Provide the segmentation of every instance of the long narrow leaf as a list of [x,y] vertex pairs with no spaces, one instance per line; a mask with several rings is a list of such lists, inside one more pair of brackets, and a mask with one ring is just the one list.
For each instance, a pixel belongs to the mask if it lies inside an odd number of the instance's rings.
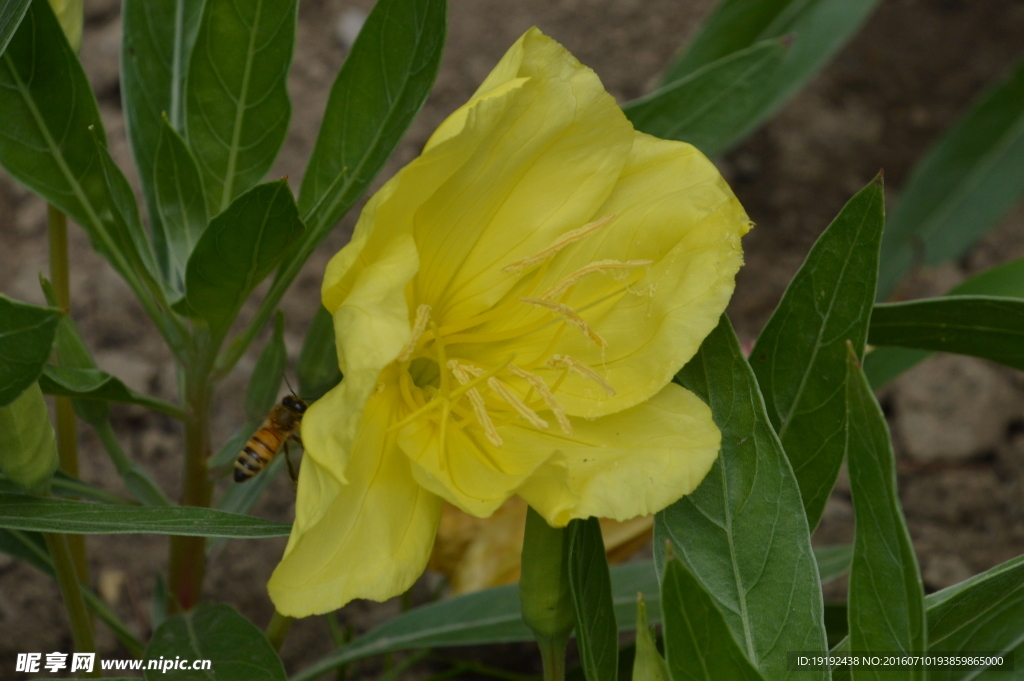
[[151,534],[240,538],[254,538],[288,536],[291,528],[289,524],[267,521],[217,510],[194,507],[138,507],[95,503],[29,496],[9,493],[0,493],[0,528],[17,530],[79,534]]
[[1023,58],[1006,77],[989,89],[943,137],[914,170],[893,213],[883,244],[878,297],[887,297],[916,258],[923,257],[923,264],[932,265],[958,257],[989,229],[1024,192],[1024,62]]
[[875,296],[879,250],[884,224],[884,199],[881,174],[848,202],[815,244],[789,286],[750,354],[750,362],[762,391],[769,416],[797,477],[810,527],[816,527],[835,482],[846,451],[846,411],[844,386],[846,371],[846,342],[851,340],[858,354],[862,356]]
[[[123,38],[121,54],[121,92],[128,136],[146,199],[155,248],[165,276],[170,273],[168,236],[165,232],[163,213],[157,194],[154,173],[164,114],[177,134],[184,134],[184,91],[187,69],[205,0],[124,0],[122,8]],[[205,203],[201,192],[196,198]]]
[[[1018,259],[978,274],[950,290],[946,295],[979,295],[1024,298],[1024,259]],[[892,380],[928,357],[931,353],[927,351],[895,347],[878,347],[864,357],[864,370],[873,389],[878,390]]]
[[910,302],[876,305],[873,311],[868,342],[874,345],[886,345],[924,350],[949,352],[974,356],[998,362],[1017,369],[1024,369],[1024,299],[989,296],[949,296]]
[[[923,588],[917,562],[896,489],[895,461],[884,416],[861,370],[855,351],[850,347],[848,354],[847,394],[850,444],[848,462],[856,526],[853,558],[850,570],[848,612],[851,649],[855,652],[894,651],[920,654],[928,650]],[[851,679],[876,679],[880,677],[878,668],[854,667],[851,671]],[[923,668],[907,669],[904,679],[925,679]]]
[[879,0],[723,0],[716,8],[684,53],[668,68],[663,83],[669,84],[687,76],[715,61],[765,40],[792,35],[794,40],[781,65],[759,85],[764,99],[757,116],[749,117],[745,130],[733,136],[734,141],[753,129],[800,89],[856,32]]
[[188,68],[185,112],[187,140],[201,170],[209,214],[217,215],[226,209],[236,197],[256,185],[270,168],[285,138],[291,111],[286,82],[294,48],[297,0],[206,0]]
[[0,55],[5,50],[10,40],[28,9],[31,0],[8,0],[0,6]]
[[617,629],[610,576],[599,522],[596,517],[583,520],[573,520],[569,527],[569,551],[568,562],[569,586],[575,618],[575,633],[581,662],[587,681],[616,681],[618,677],[618,650]]
[[759,120],[766,101],[764,86],[784,60],[788,39],[774,39],[759,43],[724,57],[655,91],[641,99],[623,105],[624,112],[638,130],[658,137],[689,142],[712,158],[728,150],[749,128],[752,120]]
[[186,418],[185,412],[178,406],[163,400],[146,396],[129,389],[123,382],[107,373],[93,368],[77,368],[49,365],[45,365],[40,380],[40,385],[44,393],[75,398],[135,404],[182,420]]
[[708,402],[722,435],[722,452],[700,487],[656,516],[655,555],[663,560],[665,540],[670,539],[674,551],[714,599],[747,657],[769,679],[825,679],[825,672],[787,672],[787,650],[825,650],[822,592],[798,484],[768,417],[754,374],[744,358],[728,318],[723,316],[718,327],[705,340],[698,353],[679,374],[676,380]]

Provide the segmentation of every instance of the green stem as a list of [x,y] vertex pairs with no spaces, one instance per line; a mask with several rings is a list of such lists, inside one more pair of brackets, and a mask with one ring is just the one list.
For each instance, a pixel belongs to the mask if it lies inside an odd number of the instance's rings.
[[543,666],[543,681],[564,681],[565,673],[565,660],[568,637],[558,639],[537,636],[537,642],[540,649]]
[[267,627],[265,634],[267,639],[275,650],[279,651],[291,627],[294,618],[282,615],[275,611]]
[[[67,234],[67,220],[65,214],[52,205],[48,205],[48,227],[50,275],[57,305],[65,311],[70,312],[69,260]],[[74,478],[79,477],[77,441],[77,426],[71,400],[67,397],[56,397],[55,401],[57,428],[56,428],[59,465],[61,470]],[[84,539],[83,535],[73,535],[66,538],[78,577],[85,582],[89,581],[88,563]]]
[[[80,583],[65,536],[61,534],[44,533],[44,538],[53,562],[55,572],[70,622],[76,652],[95,653],[96,649],[90,615],[85,604]],[[88,675],[94,677],[102,677],[99,666],[94,664],[94,671]]]
[[[212,391],[209,378],[210,361],[203,361],[209,354],[202,352],[196,354],[200,360],[185,377],[185,400],[190,414],[186,422],[186,454],[180,503],[184,506],[210,507],[212,495],[212,484],[209,478],[206,462],[211,453],[210,438],[210,400]],[[169,574],[168,581],[170,594],[176,597],[169,598],[169,610],[174,613],[178,606],[185,610],[191,609],[200,600],[206,560],[205,537],[171,536],[170,541]],[[201,340],[201,332],[197,332],[197,340]]]

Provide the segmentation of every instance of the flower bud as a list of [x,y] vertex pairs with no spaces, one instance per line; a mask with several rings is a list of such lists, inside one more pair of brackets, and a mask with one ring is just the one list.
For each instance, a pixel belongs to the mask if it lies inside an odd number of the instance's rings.
[[564,528],[553,528],[531,507],[527,513],[525,533],[522,556],[522,569],[520,583],[520,595],[523,620],[538,639],[567,640],[574,626],[574,617],[570,591],[567,565],[568,551],[568,535]]
[[38,383],[33,383],[20,396],[0,410],[0,470],[11,480],[29,492],[36,494],[44,494],[48,492],[51,479],[58,465],[58,457],[53,429],[42,393]]

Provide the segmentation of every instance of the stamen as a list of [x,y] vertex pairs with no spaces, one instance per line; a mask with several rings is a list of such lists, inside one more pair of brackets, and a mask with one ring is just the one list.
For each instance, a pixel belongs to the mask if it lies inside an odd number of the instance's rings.
[[512,274],[517,274],[530,267],[554,255],[567,246],[588,236],[613,219],[616,215],[608,215],[565,233],[545,249],[535,254],[512,263],[504,267],[501,271]]
[[572,426],[568,419],[565,411],[545,382],[540,377],[526,371],[514,364],[510,364],[509,368],[512,373],[526,381],[530,386],[538,392],[546,405],[550,408],[564,433],[571,436],[573,432]]
[[565,278],[550,288],[541,295],[541,299],[550,300],[558,298],[566,291],[588,275],[595,273],[606,273],[614,270],[634,268],[653,264],[653,260],[632,260],[628,261],[608,260],[602,260],[588,264]]
[[402,362],[407,361],[411,356],[427,327],[430,317],[431,306],[422,303],[418,308],[410,339],[397,357],[397,361]]
[[[502,446],[503,442],[487,411],[484,400],[477,389],[474,387],[467,390],[466,394],[471,404],[477,420],[484,429],[488,440],[496,447]],[[472,367],[463,367],[455,360],[449,360],[447,366],[463,387],[469,384],[471,380],[471,373],[466,370]],[[482,373],[477,375],[478,379]]]
[[588,324],[570,307],[566,305],[552,301],[529,298],[518,298],[521,302],[546,308],[560,315],[568,322],[577,328],[590,340],[602,348],[607,348],[608,345],[604,338],[590,328]]
[[549,424],[527,405],[505,384],[496,378],[493,377],[487,380],[488,386],[507,402],[524,418],[537,428],[541,429],[545,429],[549,428]]
[[613,396],[617,393],[614,388],[599,374],[592,368],[586,364],[568,355],[554,355],[547,361],[547,366],[554,368],[564,367],[570,369],[583,377],[598,383],[605,391],[609,396]]

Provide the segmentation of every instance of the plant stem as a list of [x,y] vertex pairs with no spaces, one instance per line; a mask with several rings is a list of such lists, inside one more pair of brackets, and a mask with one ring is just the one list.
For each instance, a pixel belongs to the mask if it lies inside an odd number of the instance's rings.
[[[209,409],[212,390],[209,380],[209,361],[199,361],[185,377],[185,400],[188,407],[189,415],[185,422],[186,430],[186,454],[180,503],[186,506],[209,507],[212,495],[212,487],[205,461],[211,453],[209,425],[210,414]],[[169,574],[168,582],[170,595],[168,606],[170,612],[176,612],[180,603],[181,609],[188,610],[200,600],[206,560],[204,537],[171,536],[170,541]],[[200,358],[206,357],[208,353],[196,353]]]
[[[76,652],[96,653],[91,619],[85,604],[78,576],[73,562],[65,535],[60,534],[44,533],[44,538],[51,557],[56,575],[70,623]],[[94,665],[94,671],[88,675],[96,678],[102,676],[99,665]]]
[[[67,235],[67,220],[65,214],[52,205],[48,205],[48,227],[50,275],[57,306],[70,313],[69,259]],[[78,478],[77,426],[71,400],[67,397],[56,397],[55,401],[57,428],[56,428],[59,463],[60,469],[73,478]],[[88,564],[83,535],[71,535],[66,538],[78,577],[85,582],[89,581]]]
[[272,646],[275,650],[279,651],[287,635],[294,620],[294,618],[282,615],[275,610],[275,611],[266,629],[265,635]]
[[565,676],[565,663],[567,638],[537,637],[537,642],[540,649],[543,666],[543,681],[563,681]]

